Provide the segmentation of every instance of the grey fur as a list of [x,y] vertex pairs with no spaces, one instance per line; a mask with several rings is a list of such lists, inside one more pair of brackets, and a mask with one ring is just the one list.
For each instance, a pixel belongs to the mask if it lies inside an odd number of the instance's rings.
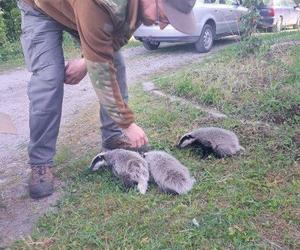
[[175,194],[182,194],[186,193],[191,190],[194,183],[195,179],[190,176],[188,169],[184,166],[176,159],[172,156],[162,151],[151,151],[143,154],[148,164],[151,177],[155,181],[162,191]]
[[239,152],[245,150],[240,144],[238,138],[234,132],[220,128],[214,127],[207,127],[205,128],[200,128],[192,132],[185,134],[180,140],[178,144],[178,148],[183,148],[188,146],[192,144],[196,144],[200,145],[203,149],[208,150],[212,150],[217,156],[222,158],[227,156],[231,156]]
[[126,187],[131,187],[137,184],[137,188],[141,194],[145,194],[147,190],[149,177],[149,172],[147,163],[139,153],[131,151],[122,149],[116,149],[110,151],[99,153],[92,161],[90,167],[91,171],[96,171],[101,168],[107,166],[112,168],[112,173],[116,176],[124,183]]

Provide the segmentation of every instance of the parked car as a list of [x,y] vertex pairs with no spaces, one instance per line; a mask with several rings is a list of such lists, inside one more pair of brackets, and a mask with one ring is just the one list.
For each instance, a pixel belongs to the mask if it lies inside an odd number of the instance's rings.
[[267,29],[271,31],[279,31],[283,28],[288,26],[292,26],[295,28],[299,28],[300,24],[300,9],[299,5],[294,2],[296,1],[290,0],[263,0],[259,8],[261,18],[258,27]]
[[194,43],[195,47],[198,52],[207,52],[211,50],[214,40],[221,37],[240,33],[239,21],[241,16],[246,13],[247,13],[248,9],[240,5],[238,0],[197,0],[193,10],[196,17],[198,31],[192,35],[187,35],[176,30],[170,25],[161,31],[158,25],[148,26],[141,25],[134,34],[135,39],[140,40],[146,49],[150,50],[154,50],[158,48],[161,42],[187,42]]

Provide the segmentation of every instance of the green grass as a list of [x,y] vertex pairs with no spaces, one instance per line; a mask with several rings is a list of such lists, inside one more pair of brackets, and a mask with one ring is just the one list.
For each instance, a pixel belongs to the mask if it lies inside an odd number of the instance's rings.
[[[57,160],[61,163],[68,159],[65,168],[59,168],[57,175],[67,183],[65,190],[66,194],[57,206],[58,212],[48,214],[39,221],[30,241],[22,241],[17,243],[14,248],[84,249],[104,248],[109,249],[222,249],[227,248],[246,249],[271,248],[270,241],[289,248],[300,248],[300,239],[295,232],[299,233],[300,225],[298,214],[300,208],[299,183],[300,171],[296,161],[299,149],[292,139],[296,132],[288,126],[282,126],[277,130],[268,127],[258,126],[251,127],[230,119],[219,121],[210,120],[202,113],[190,107],[182,106],[177,103],[170,103],[166,100],[145,95],[139,88],[134,88],[131,105],[137,114],[137,120],[146,130],[152,144],[157,149],[162,149],[173,154],[190,169],[197,182],[192,191],[185,196],[173,196],[160,193],[153,184],[145,196],[141,196],[134,190],[126,193],[119,182],[108,171],[92,174],[86,170],[92,155],[84,155],[78,160],[72,161],[68,150],[63,149]],[[239,135],[242,145],[246,147],[246,154],[222,160],[211,157],[206,160],[201,160],[201,152],[195,152],[191,149],[179,151],[174,145],[181,134],[191,129],[210,125],[219,126],[231,129]]]
[[[300,135],[298,115],[294,113],[287,114],[287,110],[294,105],[300,105],[297,101],[299,74],[299,48],[288,48],[281,50],[279,54],[272,53],[270,62],[265,62],[259,57],[239,58],[233,55],[236,47],[232,46],[213,58],[200,65],[193,65],[174,73],[170,73],[155,79],[165,91],[216,107],[230,114],[234,117],[221,120],[211,119],[195,108],[144,93],[139,86],[132,87],[130,105],[135,112],[137,121],[145,130],[153,147],[170,153],[187,166],[197,181],[191,192],[182,196],[174,196],[161,193],[155,185],[151,185],[146,195],[142,196],[135,189],[125,192],[122,184],[107,171],[92,174],[87,169],[89,162],[98,149],[96,146],[83,150],[79,140],[89,134],[89,145],[96,145],[94,135],[96,118],[89,113],[80,119],[87,125],[83,128],[91,133],[72,133],[72,140],[69,145],[65,139],[56,157],[56,163],[60,165],[56,170],[56,175],[65,182],[65,196],[57,205],[57,212],[44,215],[39,221],[30,237],[16,243],[11,249],[271,249],[279,246],[285,249],[300,249],[300,165]],[[201,151],[192,149],[180,150],[175,147],[176,143],[182,134],[193,129],[204,126],[218,126],[232,130],[239,136],[241,143],[246,149],[244,154],[220,160],[211,156],[204,161],[201,157]],[[260,124],[248,125],[233,116],[264,118],[267,113],[283,116],[283,122],[277,122],[277,127]],[[284,59],[284,67],[277,65]],[[80,129],[80,122],[76,127]]]
[[[195,102],[215,107],[227,114],[236,117],[251,119],[258,119],[281,124],[285,122],[292,124],[299,121],[300,111],[299,112],[300,94],[300,70],[299,66],[300,50],[299,46],[283,47],[270,49],[271,42],[277,41],[282,36],[276,35],[277,39],[266,36],[263,48],[260,53],[246,57],[237,57],[239,45],[234,45],[200,64],[189,66],[185,70],[168,74],[154,78],[155,82],[165,91],[171,94],[187,98]],[[294,38],[299,36],[297,32],[291,34],[287,34]]]

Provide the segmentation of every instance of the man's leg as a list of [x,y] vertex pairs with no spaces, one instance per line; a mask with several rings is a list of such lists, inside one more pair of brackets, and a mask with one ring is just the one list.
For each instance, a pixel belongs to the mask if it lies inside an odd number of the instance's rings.
[[64,60],[62,46],[62,35],[63,29],[61,25],[51,18],[19,1],[19,6],[22,16],[22,31],[21,40],[27,67],[32,72],[32,76],[28,86],[28,95],[30,102],[29,118],[30,136],[30,140],[28,148],[29,162],[32,167],[32,175],[29,186],[32,198],[40,198],[49,195],[53,192],[53,179],[51,171],[59,128],[61,115],[63,94],[64,74]]
[[[102,131],[102,143],[104,147],[106,147],[110,148],[116,146],[114,145],[110,145],[112,141],[118,140],[122,134],[122,129],[118,127],[114,121],[110,118],[106,110],[102,107],[100,107],[101,133]],[[114,60],[114,65],[116,69],[116,75],[120,90],[122,96],[125,102],[128,102],[128,89],[126,79],[126,69],[124,60],[122,55],[120,51],[119,51],[115,53]]]

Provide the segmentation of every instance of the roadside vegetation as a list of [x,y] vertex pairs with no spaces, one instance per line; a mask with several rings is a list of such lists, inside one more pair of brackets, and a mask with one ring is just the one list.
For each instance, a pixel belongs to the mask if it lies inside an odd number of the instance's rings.
[[[170,71],[163,75],[156,76],[152,79],[164,92],[185,98],[192,103],[214,107],[226,113],[230,117],[222,120],[209,118],[191,105],[179,103],[145,93],[139,85],[131,89],[131,104],[136,114],[137,120],[146,130],[153,148],[164,150],[174,155],[190,169],[197,182],[189,194],[182,196],[173,196],[160,193],[153,184],[145,196],[141,196],[134,190],[125,193],[121,184],[107,170],[96,174],[90,173],[87,168],[91,159],[98,150],[96,105],[70,125],[70,138],[62,142],[56,160],[57,165],[56,174],[65,184],[64,197],[55,207],[56,211],[49,213],[40,219],[32,235],[16,243],[12,249],[103,249],[283,249],[300,249],[300,159],[299,100],[300,66],[299,62],[300,52],[299,46],[290,45],[291,41],[300,40],[299,34],[294,32],[263,37],[263,46],[255,54],[244,57],[239,56],[239,45],[234,45],[213,56],[204,62],[192,65],[180,70]],[[218,126],[233,130],[240,137],[241,143],[246,149],[244,154],[220,160],[212,156],[205,160],[201,160],[201,151],[179,150],[175,146],[181,134],[201,126]],[[259,120],[269,123],[249,123],[244,119]],[[74,125],[80,130],[78,134],[74,133]],[[84,124],[84,133],[80,127]],[[280,40],[282,45],[275,45]]]
[[[194,65],[176,73],[157,77],[155,79],[158,85],[165,91],[171,94],[187,98],[196,103],[202,103],[206,105],[216,107],[223,112],[233,117],[252,119],[258,119],[263,121],[272,122],[279,124],[286,123],[293,124],[298,121],[300,112],[299,108],[300,98],[299,94],[300,88],[300,71],[299,64],[300,48],[299,43],[293,42],[296,39],[300,40],[300,32],[291,32],[278,35],[268,35],[262,37],[263,43],[260,49],[246,57],[238,55],[243,46],[239,45],[235,45],[216,56],[207,60],[203,63]],[[283,45],[275,45],[279,43]]]

